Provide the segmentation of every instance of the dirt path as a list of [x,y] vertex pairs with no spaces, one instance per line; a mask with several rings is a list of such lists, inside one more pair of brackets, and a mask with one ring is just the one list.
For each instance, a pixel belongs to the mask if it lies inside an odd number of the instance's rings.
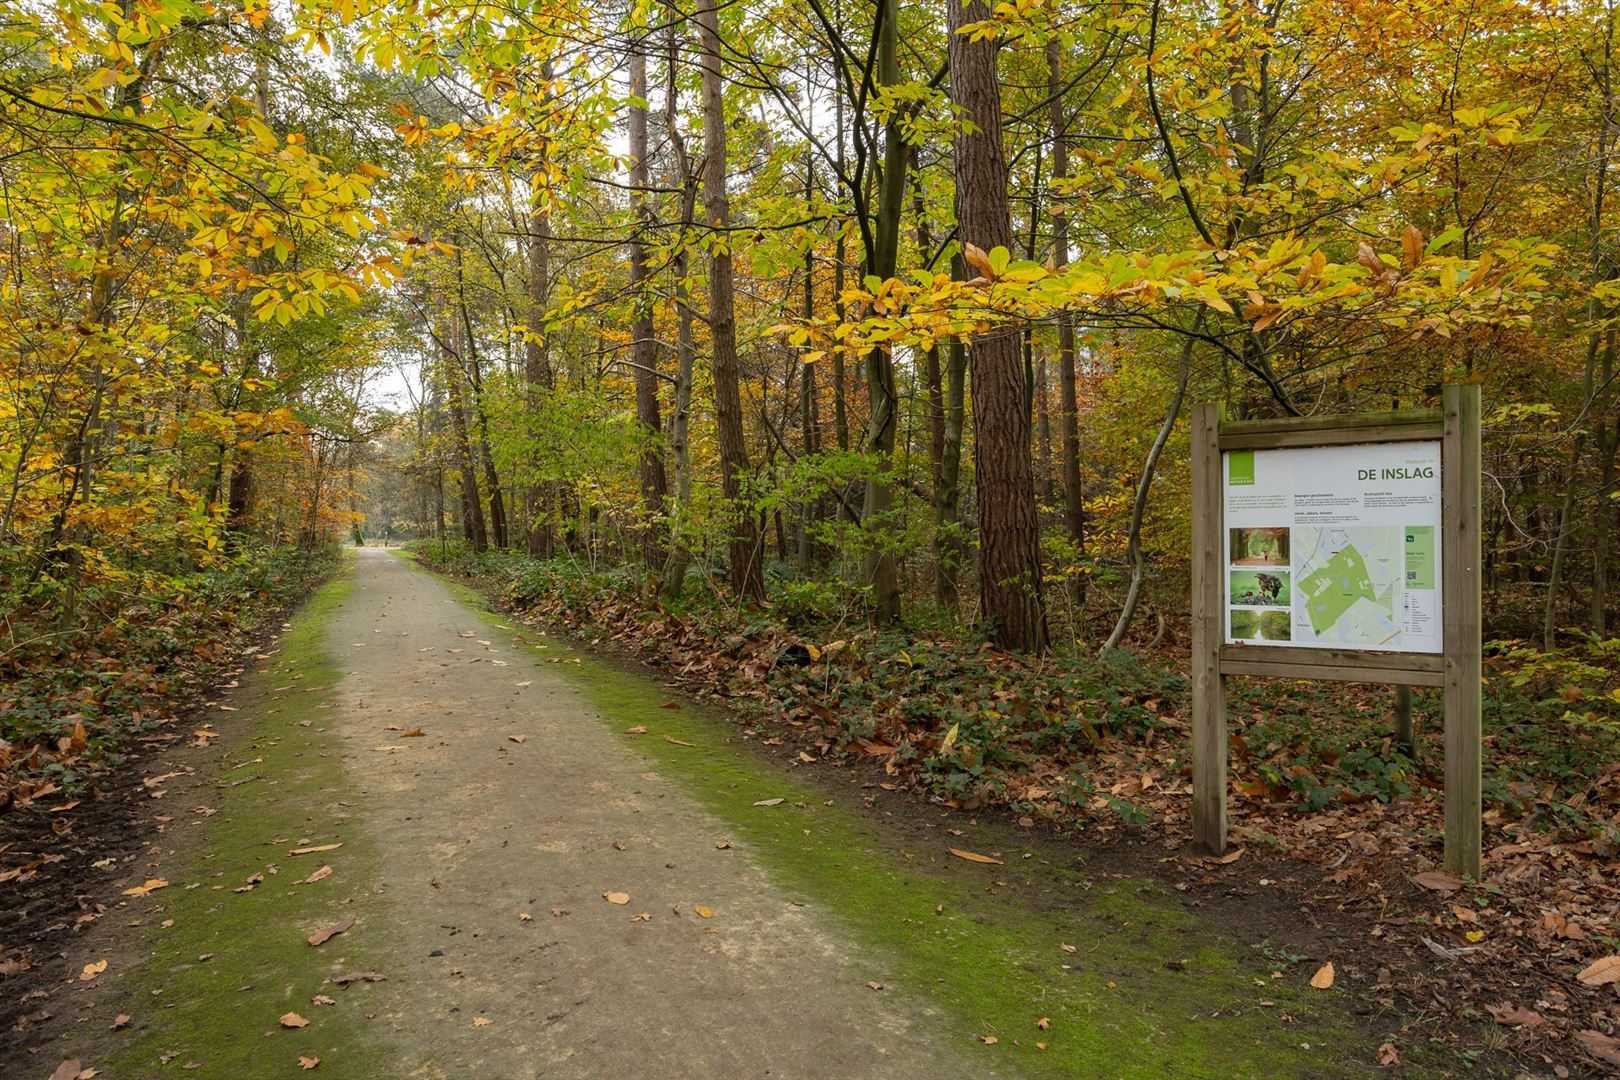
[[[1242,945],[1160,888],[1118,873],[1091,873],[1025,835],[936,808],[885,809],[881,785],[835,769],[808,784],[758,754],[733,722],[676,700],[661,686],[495,616],[398,555],[363,549],[206,714],[223,734],[143,764],[139,812],[153,834],[138,853],[97,862],[105,913],[64,948],[29,1028],[27,1058],[0,1061],[0,1078],[44,1076],[74,1057],[106,1078],[332,1076],[341,1078],[671,1078],[1318,1077],[1363,1072],[1379,1043],[1353,993],[1307,987],[1319,960],[1354,957],[1354,942]],[[987,853],[995,862],[962,861],[951,848]]]
[[[870,967],[799,898],[775,886],[729,829],[615,739],[590,705],[552,666],[483,624],[434,579],[383,552],[367,549],[355,569],[357,590],[330,627],[329,649],[355,666],[340,683],[345,754],[367,764],[361,803],[391,913],[386,929],[392,961],[387,1022],[401,1039],[414,1076],[589,1077],[649,1075],[650,1062],[662,1061],[672,1077],[934,1077],[985,1074],[954,1059],[930,1032],[942,1026],[917,1000],[872,992]],[[628,894],[628,903],[609,903],[603,893]]]

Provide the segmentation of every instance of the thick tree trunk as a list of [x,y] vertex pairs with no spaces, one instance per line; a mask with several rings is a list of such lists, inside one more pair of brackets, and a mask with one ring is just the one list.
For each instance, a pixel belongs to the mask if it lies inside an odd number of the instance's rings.
[[709,227],[722,231],[711,251],[710,276],[710,324],[713,352],[712,371],[715,397],[716,431],[722,474],[722,488],[732,520],[729,547],[729,570],[733,591],[745,602],[764,599],[760,535],[755,514],[743,503],[743,480],[749,469],[740,396],[740,371],[735,338],[734,293],[727,185],[727,130],[723,94],[721,48],[716,7],[701,4],[695,19],[699,31],[704,137],[704,191],[706,216]]
[[[980,614],[992,641],[1006,648],[1042,654],[1047,646],[1047,627],[1043,605],[1039,541],[1031,464],[1030,427],[1017,328],[998,328],[971,340],[968,349],[972,381],[976,443],[975,470],[980,529]],[[994,40],[971,41],[958,31],[964,26],[990,18],[984,0],[971,0],[965,5],[948,0],[950,93],[959,113],[975,130],[959,132],[955,139],[955,173],[960,238],[987,251],[1012,245],[1007,196],[1007,169],[1002,147],[1000,101]]]
[[642,556],[649,569],[657,573],[666,564],[662,523],[668,487],[664,461],[658,393],[657,352],[653,315],[653,301],[644,236],[653,223],[646,192],[649,185],[646,57],[643,42],[635,42],[630,58],[630,94],[629,138],[631,199],[635,211],[634,232],[630,247],[630,284],[637,313],[632,330],[631,362],[634,369],[638,421],[645,444],[640,457],[640,486],[643,505]]

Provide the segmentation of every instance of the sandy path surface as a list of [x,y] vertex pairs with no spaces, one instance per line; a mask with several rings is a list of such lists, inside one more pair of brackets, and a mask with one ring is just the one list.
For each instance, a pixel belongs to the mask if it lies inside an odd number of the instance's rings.
[[[386,552],[363,548],[354,571],[357,586],[330,626],[328,644],[344,675],[336,718],[361,823],[378,851],[384,928],[390,974],[377,1022],[412,1077],[713,1077],[940,1078],[986,1076],[984,1063],[963,1061],[943,1018],[923,1002],[871,989],[857,948],[841,940],[825,911],[774,884],[743,843],[721,848],[729,829],[617,738],[605,719],[547,662],[465,607],[442,583]],[[604,892],[629,894],[625,905],[607,902]]]

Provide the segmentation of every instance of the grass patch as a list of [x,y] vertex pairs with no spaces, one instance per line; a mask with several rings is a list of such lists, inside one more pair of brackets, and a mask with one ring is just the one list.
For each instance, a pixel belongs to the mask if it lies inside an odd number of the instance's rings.
[[[361,983],[342,989],[326,982],[333,973],[374,969],[384,943],[366,930],[368,921],[383,924],[378,902],[370,898],[376,862],[356,816],[338,800],[345,789],[338,736],[328,729],[339,673],[323,647],[327,623],[353,589],[346,572],[317,590],[281,641],[281,650],[240,707],[256,721],[250,733],[230,750],[213,785],[193,793],[217,811],[199,828],[191,854],[145,914],[151,959],[129,972],[127,990],[133,1038],[102,1067],[106,1075],[238,1078],[298,1073],[298,1056],[322,1058],[323,1069],[345,1076],[387,1075],[380,1047],[362,1013],[371,1010],[375,987]],[[316,950],[306,937],[351,915],[359,916],[359,926]],[[342,842],[337,851],[289,857],[291,847]],[[280,1028],[277,1018],[290,1011],[310,1019],[299,1031]],[[323,864],[332,864],[333,874],[313,884],[297,884]],[[264,881],[243,894],[232,891],[259,874]],[[318,993],[338,999],[332,1007],[311,1004]]]

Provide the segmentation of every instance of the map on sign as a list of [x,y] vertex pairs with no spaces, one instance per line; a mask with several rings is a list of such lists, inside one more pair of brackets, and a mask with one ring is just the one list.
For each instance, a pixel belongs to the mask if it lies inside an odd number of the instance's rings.
[[1227,452],[1223,456],[1227,581],[1227,641],[1231,643],[1420,652],[1441,652],[1439,572],[1440,500],[1440,443],[1421,442]]

